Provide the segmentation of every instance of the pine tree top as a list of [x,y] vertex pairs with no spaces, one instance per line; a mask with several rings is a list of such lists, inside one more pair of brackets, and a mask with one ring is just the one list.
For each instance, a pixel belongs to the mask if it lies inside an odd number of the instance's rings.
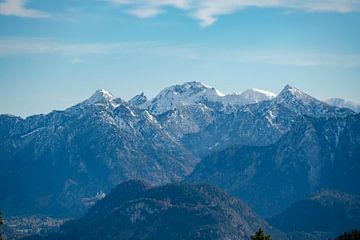
[[254,234],[256,235],[251,236],[251,240],[271,240],[271,239],[270,235],[265,235],[264,230],[262,228],[258,228],[260,229]]

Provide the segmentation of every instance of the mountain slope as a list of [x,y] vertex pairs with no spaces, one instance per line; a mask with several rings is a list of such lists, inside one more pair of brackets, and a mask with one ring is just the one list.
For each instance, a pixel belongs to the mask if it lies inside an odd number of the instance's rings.
[[103,90],[99,90],[87,100],[64,111],[55,111],[47,115],[38,115],[23,119],[7,116],[0,116],[0,132],[4,133],[0,146],[0,188],[3,192],[0,196],[0,204],[8,215],[34,213],[69,214],[78,214],[87,208],[86,200],[94,196],[101,191],[107,192],[119,183],[125,180],[134,178],[143,179],[156,184],[179,180],[189,173],[198,160],[194,157],[169,135],[163,131],[156,118],[146,111],[137,109],[120,99]]
[[[211,121],[196,132],[185,134],[181,139],[182,144],[196,155],[202,157],[214,151],[224,149],[229,146],[237,144],[242,145],[267,145],[272,144],[279,140],[281,136],[288,132],[296,119],[301,116],[309,116],[323,118],[342,117],[354,114],[350,109],[342,109],[331,106],[310,96],[291,86],[286,86],[276,97],[268,101],[264,101],[254,104],[243,105],[233,108],[231,112],[217,111],[212,111]],[[162,123],[167,121],[162,120]]]
[[267,219],[268,222],[285,232],[300,231],[310,232],[315,231],[322,231],[333,232],[337,234],[341,233],[349,229],[355,229],[360,227],[360,195],[352,195],[332,190],[322,190],[322,191],[315,193],[303,200],[296,202],[283,212]]
[[74,221],[70,221],[62,227],[59,233],[42,239],[46,240],[63,239],[81,239],[85,240],[98,239],[105,239],[109,240],[118,239],[161,239],[178,240],[213,239],[248,239],[260,226],[277,239],[285,239],[285,235],[270,226],[254,214],[244,203],[209,185],[194,185],[182,183],[173,184],[157,187],[152,187],[143,182],[135,181],[130,181],[121,184],[112,191],[107,197],[95,204],[84,217]]
[[[247,104],[263,102],[274,98],[275,94],[270,92],[256,89],[249,89],[242,93],[236,94],[225,95],[216,89],[205,85],[199,82],[189,82],[181,85],[175,85],[164,89],[155,97],[148,101],[144,94],[137,95],[128,102],[132,105],[147,110],[156,116],[166,132],[186,146],[191,152],[201,156],[213,150],[214,140],[221,139],[218,133],[214,133],[211,129],[219,125],[219,130],[224,121],[229,122],[240,107]],[[197,138],[203,138],[208,136],[211,140],[205,139],[197,140]],[[196,149],[191,139],[201,144],[196,144]],[[236,114],[236,121],[242,115]],[[240,137],[237,141],[244,141]],[[226,129],[225,135],[230,130]]]
[[311,193],[321,188],[332,188],[347,192],[360,193],[359,178],[360,164],[358,160],[360,156],[360,114],[343,118],[320,119],[308,117],[300,117],[289,131],[275,144],[268,146],[234,146],[219,152],[214,153],[206,157],[198,164],[193,172],[187,179],[196,182],[206,182],[214,184],[243,199],[254,209],[259,213],[266,216],[271,215],[283,210],[295,201],[302,199]]

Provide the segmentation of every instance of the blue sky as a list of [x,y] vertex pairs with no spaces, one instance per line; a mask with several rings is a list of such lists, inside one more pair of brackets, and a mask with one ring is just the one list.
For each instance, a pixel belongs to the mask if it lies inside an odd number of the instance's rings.
[[125,100],[143,91],[150,98],[166,86],[189,81],[200,81],[213,86],[226,93],[244,90],[248,88],[258,88],[278,92],[288,83],[318,98],[339,97],[360,102],[360,1],[356,0],[301,0],[153,0],[69,0],[57,1],[35,0],[0,0],[0,112],[26,116],[37,113],[46,113],[54,109],[63,109],[83,100],[99,88],[104,88]]

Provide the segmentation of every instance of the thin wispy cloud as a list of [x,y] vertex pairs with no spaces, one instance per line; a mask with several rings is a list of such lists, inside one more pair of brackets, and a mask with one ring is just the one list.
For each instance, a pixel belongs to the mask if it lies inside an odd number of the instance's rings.
[[[223,0],[219,1],[213,0],[105,0],[117,5],[122,6],[128,14],[141,18],[148,18],[155,17],[166,12],[166,8],[175,8],[186,12],[191,17],[198,20],[201,26],[207,27],[213,24],[222,16],[230,14],[249,8],[278,8],[286,10],[313,12],[334,12],[339,13],[360,12],[360,0],[323,0],[319,1],[309,0]],[[0,15],[16,16],[20,17],[39,18],[45,18],[50,16],[48,13],[27,7],[30,0],[0,0]]]
[[137,8],[129,10],[128,13],[130,13],[130,14],[140,18],[147,18],[154,17],[162,13],[164,11],[160,8],[154,7],[143,7],[141,8]]
[[181,58],[196,61],[200,64],[203,63],[218,64],[235,63],[264,64],[290,66],[305,67],[330,67],[353,68],[360,67],[360,55],[356,54],[339,54],[305,51],[299,52],[288,50],[260,50],[236,49],[219,51],[202,45],[171,45],[159,42],[126,42],[104,43],[67,43],[46,39],[18,38],[0,39],[0,57],[32,55],[47,55],[51,54],[69,57],[72,63],[83,63],[87,57],[103,55],[138,57],[161,57],[175,59]]
[[324,0],[320,1],[308,0],[223,0],[219,1],[211,0],[131,0],[110,0],[112,3],[127,7],[127,12],[135,16],[144,18],[147,17],[154,17],[165,12],[165,7],[171,7],[182,10],[187,11],[190,16],[198,20],[201,26],[206,27],[215,23],[221,15],[231,14],[237,11],[252,7],[259,8],[280,8],[288,10],[293,10],[311,12],[334,12],[338,13],[359,12],[360,10],[360,1],[356,0]]
[[184,9],[182,10],[188,9],[190,5],[188,1],[189,0],[157,0],[153,1],[149,0],[109,0],[115,4],[127,6],[130,8],[126,11],[132,15],[141,18],[148,18],[157,16],[163,13],[164,11],[164,7],[173,7],[179,9]]
[[288,51],[267,51],[244,52],[234,53],[231,58],[233,59],[237,59],[240,61],[248,63],[258,63],[267,64],[288,66],[309,67],[330,67],[353,68],[360,67],[360,55],[354,54],[342,54],[311,52],[306,51],[302,52]]
[[49,14],[41,11],[29,8],[26,6],[27,2],[27,0],[5,0],[0,2],[0,15],[15,16],[19,17],[38,18],[46,18],[50,16]]
[[187,0],[109,0],[112,2],[117,4],[128,5],[133,5],[148,6],[157,7],[168,6],[172,6],[181,9],[186,9],[190,7],[191,5],[191,1]]
[[166,44],[155,42],[127,42],[105,43],[65,43],[48,39],[18,38],[4,38],[0,40],[0,57],[28,55],[47,55],[52,54],[65,56],[69,56],[73,58],[79,57],[77,58],[93,55],[100,55],[139,56],[175,57],[190,59],[194,59],[198,58],[195,48],[178,45],[179,46],[170,46]]

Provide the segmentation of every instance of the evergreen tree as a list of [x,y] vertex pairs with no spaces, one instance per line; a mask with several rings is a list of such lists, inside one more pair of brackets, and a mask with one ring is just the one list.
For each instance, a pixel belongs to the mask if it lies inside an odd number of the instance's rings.
[[345,231],[344,234],[341,235],[334,240],[360,240],[360,231],[358,230],[353,230],[351,231]]
[[271,239],[270,235],[265,235],[264,230],[260,228],[259,229],[252,237],[251,235],[251,240],[271,240]]
[[[2,217],[2,214],[0,210],[0,228],[1,228],[1,225],[3,225],[4,224],[3,217]],[[0,231],[0,240],[2,240],[2,236]],[[0,230],[2,230],[0,229]]]

